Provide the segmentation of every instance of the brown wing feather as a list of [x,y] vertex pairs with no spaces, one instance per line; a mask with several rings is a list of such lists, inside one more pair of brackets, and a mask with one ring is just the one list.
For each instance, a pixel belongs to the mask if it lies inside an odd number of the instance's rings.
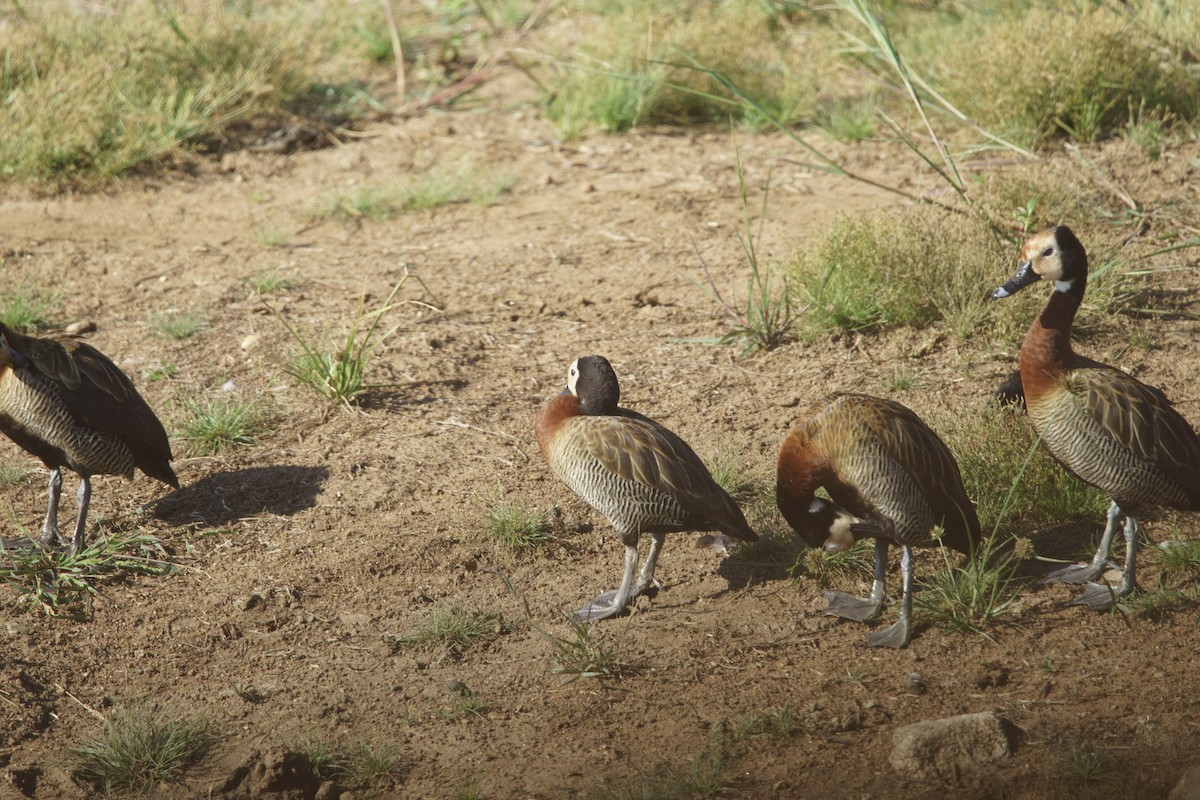
[[899,403],[878,398],[871,398],[876,405],[876,412],[870,416],[870,423],[880,440],[900,465],[911,474],[927,500],[944,519],[945,541],[948,546],[967,553],[980,538],[980,527],[974,505],[967,495],[957,463],[943,441],[912,411]]
[[1163,393],[1118,370],[1104,368],[1075,370],[1063,382],[1064,388],[1081,401],[1085,410],[1113,438],[1137,457],[1154,464],[1200,500],[1200,439],[1190,424],[1171,404]]
[[133,453],[136,465],[150,475],[178,489],[178,479],[168,463],[173,457],[166,431],[153,411],[137,391],[129,377],[107,357],[90,345],[68,336],[52,335],[31,338],[2,327],[3,335],[29,360],[31,368],[64,386],[60,398],[74,419],[94,430],[120,438]]
[[585,429],[584,439],[586,450],[608,470],[622,478],[667,493],[689,514],[717,523],[728,532],[750,538],[755,538],[736,503],[714,480],[700,459],[686,442],[665,427],[637,413],[621,409],[623,416],[603,417],[581,417],[576,420],[596,420]]

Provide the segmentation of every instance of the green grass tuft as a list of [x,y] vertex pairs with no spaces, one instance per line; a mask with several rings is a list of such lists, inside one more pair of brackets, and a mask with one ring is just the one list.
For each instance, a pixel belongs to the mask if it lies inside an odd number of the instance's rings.
[[[59,298],[57,294],[29,282],[17,282],[6,286],[0,297],[0,323],[14,330],[24,333],[33,333],[47,326],[49,321],[48,316],[52,309],[57,303]],[[0,269],[4,264],[0,262]]]
[[191,450],[198,455],[218,455],[239,447],[254,445],[265,431],[271,418],[271,413],[261,400],[236,393],[224,392],[218,395],[206,398],[197,397],[183,400],[179,405],[185,417],[178,427],[178,435],[189,443]]
[[572,675],[578,678],[598,677],[603,678],[619,677],[633,672],[633,665],[623,659],[619,647],[610,643],[598,635],[595,625],[579,621],[573,615],[567,618],[570,629],[569,635],[561,637],[538,629],[539,633],[549,642],[553,650],[554,672]]
[[501,489],[497,495],[489,498],[486,516],[486,527],[489,538],[504,550],[512,555],[538,549],[554,541],[545,513],[539,509],[510,501]]
[[1011,547],[1001,546],[993,536],[985,542],[978,552],[962,564],[952,563],[946,548],[940,548],[943,559],[942,568],[920,579],[922,590],[915,594],[914,609],[918,617],[950,630],[982,633],[1008,614],[1021,589],[1016,574],[1021,562]]
[[178,778],[186,768],[201,760],[218,739],[205,722],[164,712],[156,715],[125,713],[116,715],[107,721],[104,733],[71,749],[71,755],[78,775],[105,793],[116,792],[144,793],[153,790],[161,784]]
[[316,218],[334,218],[350,220],[372,219],[377,220],[389,219],[402,213],[413,212],[455,203],[471,203],[477,205],[493,205],[512,189],[516,182],[515,175],[506,169],[481,170],[470,162],[465,161],[455,166],[435,166],[417,177],[400,183],[388,184],[371,183],[358,186],[350,190],[338,190],[329,194],[315,213]]
[[208,323],[202,315],[197,312],[189,311],[172,311],[152,316],[149,321],[150,325],[161,335],[174,340],[183,340],[189,338],[208,327]]
[[458,657],[471,646],[483,640],[489,639],[503,631],[505,627],[500,615],[487,612],[473,611],[457,606],[447,608],[434,608],[426,624],[403,635],[390,636],[393,654],[404,648],[428,651],[439,650],[453,657]]
[[256,272],[246,277],[245,282],[254,293],[260,295],[271,295],[295,289],[300,285],[300,281],[295,273],[289,274],[282,274],[276,269],[264,269]]
[[23,531],[24,539],[5,542],[5,547],[0,548],[0,583],[16,590],[15,606],[30,609],[41,608],[54,615],[64,609],[74,616],[86,616],[88,603],[102,581],[126,575],[161,575],[171,571],[172,567],[160,542],[155,536],[139,533],[116,533],[90,538],[76,554],[43,549],[28,538],[31,534]]
[[635,786],[609,787],[589,792],[584,796],[589,800],[682,800],[731,796],[733,785],[733,767],[719,755],[709,752],[704,752],[697,756],[683,769],[673,769],[663,764]]
[[377,332],[383,316],[394,310],[400,304],[393,301],[410,276],[407,270],[394,286],[382,305],[371,311],[367,311],[365,294],[361,302],[357,319],[343,329],[340,340],[332,347],[321,344],[315,339],[304,336],[278,312],[274,312],[300,349],[285,367],[285,371],[300,383],[331,401],[348,405],[362,395],[374,389],[385,388],[391,384],[369,383],[366,378],[370,361],[376,349],[398,329],[397,325],[383,332]]

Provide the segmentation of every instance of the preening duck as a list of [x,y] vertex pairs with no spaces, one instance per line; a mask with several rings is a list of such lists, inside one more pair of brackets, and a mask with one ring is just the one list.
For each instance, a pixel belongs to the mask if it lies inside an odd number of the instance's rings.
[[[681,438],[655,421],[618,405],[620,390],[615,372],[605,357],[595,355],[579,358],[569,366],[567,390],[544,403],[536,420],[538,446],[554,473],[588,504],[608,518],[625,546],[625,566],[619,589],[603,593],[576,614],[581,621],[588,622],[615,616],[654,583],[654,570],[666,533],[684,531],[718,531],[747,542],[757,539],[736,502],[713,479],[702,461]],[[635,582],[639,538],[644,532],[651,535],[651,546]]]
[[[967,496],[956,461],[941,439],[911,410],[898,403],[864,394],[836,394],[814,405],[786,434],[778,454],[776,502],[785,519],[808,545],[834,551],[846,550],[862,537],[875,539],[875,572],[871,595],[865,599],[838,592],[827,592],[829,614],[865,623],[881,615],[886,599],[885,575],[889,543],[902,546],[902,592],[900,617],[894,625],[869,635],[867,645],[903,648],[910,640],[912,593],[912,547],[943,544],[964,553],[972,553],[980,540],[980,527],[974,506]],[[832,502],[816,497],[817,488],[825,488]],[[936,525],[944,530],[939,540],[930,535]]]
[[[1077,355],[1071,345],[1072,325],[1087,288],[1088,256],[1075,234],[1064,225],[1031,235],[1024,243],[1017,272],[991,295],[995,300],[1007,297],[1041,279],[1054,282],[1050,299],[1025,336],[1019,354],[1020,377],[1029,418],[1048,452],[1067,470],[1112,498],[1105,530],[1092,561],[1053,572],[1044,580],[1087,584],[1087,590],[1073,602],[1100,610],[1135,590],[1139,516],[1147,507],[1164,506],[1183,510],[1200,511],[1200,441],[1191,425],[1174,409],[1163,393],[1122,372]],[[1121,517],[1125,517],[1126,558],[1121,582],[1115,590],[1097,582],[1108,563],[1108,553]]]

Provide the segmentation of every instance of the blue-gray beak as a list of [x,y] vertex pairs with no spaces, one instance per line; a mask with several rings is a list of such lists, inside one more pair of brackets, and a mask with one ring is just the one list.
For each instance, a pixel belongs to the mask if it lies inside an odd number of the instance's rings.
[[1011,279],[993,291],[990,299],[998,300],[1012,295],[1029,285],[1039,280],[1041,276],[1033,270],[1031,261],[1027,260],[1019,263],[1017,271]]

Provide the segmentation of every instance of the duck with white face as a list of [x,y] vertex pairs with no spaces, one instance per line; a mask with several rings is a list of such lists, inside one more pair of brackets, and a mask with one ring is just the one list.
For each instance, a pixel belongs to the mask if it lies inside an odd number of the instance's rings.
[[[757,538],[735,501],[715,482],[701,460],[682,439],[662,425],[638,413],[619,406],[620,390],[615,372],[603,356],[588,356],[575,360],[568,369],[566,391],[547,400],[538,415],[536,429],[538,444],[552,471],[584,501],[608,518],[625,546],[625,566],[618,590],[605,592],[575,614],[578,621],[591,622],[621,614],[630,601],[655,586],[654,569],[667,533],[685,531],[713,531],[748,542]],[[650,534],[651,545],[641,570],[637,570],[640,534]]]
[[[1053,281],[1054,289],[1044,309],[1033,322],[1022,343],[1019,357],[1020,377],[1027,413],[1042,445],[1068,471],[1111,497],[1106,526],[1092,561],[1051,572],[1043,581],[1087,584],[1084,593],[1073,602],[1098,610],[1135,591],[1139,516],[1146,507],[1163,506],[1192,511],[1200,510],[1200,438],[1160,390],[1146,385],[1126,373],[1074,353],[1071,341],[1073,322],[1086,291],[1089,257],[1079,240],[1067,226],[1060,226],[1033,234],[1024,242],[1016,274],[993,292],[993,299],[1003,299],[1040,280]],[[1114,588],[1097,581],[1109,565],[1108,554],[1123,515],[1126,552],[1121,582]]]

